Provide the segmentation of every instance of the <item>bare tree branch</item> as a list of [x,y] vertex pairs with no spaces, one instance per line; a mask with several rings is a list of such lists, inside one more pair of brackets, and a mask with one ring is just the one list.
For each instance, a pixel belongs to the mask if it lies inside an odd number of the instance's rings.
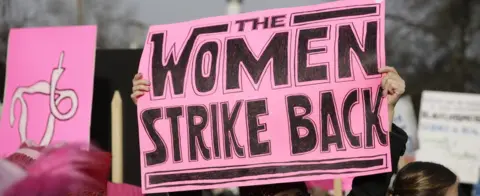
[[[395,15],[390,14],[386,14],[386,19],[389,20],[396,22],[398,22],[404,25],[412,28],[418,31],[420,31],[424,33],[432,35],[434,37],[439,38],[438,29],[435,28],[430,26],[424,25],[420,23],[416,23],[408,20],[403,17]],[[445,41],[441,39],[439,39],[439,44],[444,47],[448,47],[448,42]]]
[[[10,28],[17,28],[33,26],[56,26],[77,25],[77,1],[53,0],[18,1],[8,0],[0,0],[0,62],[4,62],[7,48],[8,33]],[[85,24],[98,24],[98,48],[129,48],[132,40],[136,40],[139,35],[143,37],[146,33],[147,27],[134,20],[136,11],[134,4],[127,4],[120,0],[82,0],[85,12]]]
[[387,20],[391,20],[395,22],[399,22],[406,26],[412,27],[413,28],[417,30],[423,31],[430,34],[435,35],[436,33],[436,29],[433,27],[428,26],[421,24],[416,23],[412,21],[410,21],[403,17],[396,15],[388,14],[388,12],[385,16]]

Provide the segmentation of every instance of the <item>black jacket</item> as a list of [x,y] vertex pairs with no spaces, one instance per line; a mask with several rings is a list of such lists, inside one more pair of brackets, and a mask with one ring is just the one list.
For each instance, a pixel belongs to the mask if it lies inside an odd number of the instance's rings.
[[390,135],[390,146],[391,154],[392,172],[388,173],[357,177],[354,178],[352,186],[352,191],[347,196],[386,196],[388,188],[390,184],[391,178],[394,172],[398,171],[398,163],[401,156],[405,153],[406,145],[408,139],[408,135],[400,128],[393,124],[392,126],[392,130],[389,135]]
[[[387,192],[393,172],[389,173],[358,177],[354,178],[352,186],[352,190],[348,196],[385,196]],[[290,189],[295,188],[302,190],[306,193],[306,188],[304,182],[294,183],[278,184],[258,186],[246,187],[240,187],[240,196],[256,196],[273,195],[279,192]],[[396,171],[399,159],[404,153],[406,148],[406,144],[408,137],[406,133],[400,128],[393,124],[392,127],[392,131],[389,133],[390,137],[390,146],[392,163],[393,163],[392,171]]]

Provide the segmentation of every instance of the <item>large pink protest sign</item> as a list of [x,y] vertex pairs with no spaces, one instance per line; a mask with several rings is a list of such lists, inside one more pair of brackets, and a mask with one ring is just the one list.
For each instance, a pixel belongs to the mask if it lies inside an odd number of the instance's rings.
[[53,142],[89,142],[91,107],[93,90],[94,63],[96,44],[96,26],[77,26],[75,27],[29,28],[21,29],[12,29],[9,36],[5,93],[2,117],[0,127],[0,153],[4,155],[15,151],[21,143],[27,140],[31,140],[41,145],[47,145]]
[[373,174],[390,171],[387,104],[380,91],[381,77],[377,69],[385,65],[384,38],[384,4],[371,0],[345,0],[320,5],[263,11],[231,16],[216,17],[175,24],[151,26],[138,70],[152,82],[151,92],[140,98],[138,105],[139,130],[141,154],[142,187],[145,193],[151,193],[279,183],[298,181],[308,181]]

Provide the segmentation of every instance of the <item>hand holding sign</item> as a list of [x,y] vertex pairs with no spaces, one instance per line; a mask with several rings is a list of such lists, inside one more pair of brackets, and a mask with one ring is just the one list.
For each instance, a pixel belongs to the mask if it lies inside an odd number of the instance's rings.
[[396,103],[397,103],[401,96],[405,91],[405,82],[399,75],[395,68],[391,67],[383,67],[379,69],[380,73],[384,74],[382,80],[383,96],[386,96],[387,98],[390,109],[392,113]]
[[[404,81],[399,75],[395,68],[391,67],[383,67],[379,69],[379,73],[383,73],[382,82],[383,96],[387,98],[388,102],[389,114],[389,125],[391,126],[392,125],[394,118],[394,111],[396,103],[397,103],[401,96],[405,91],[405,83]],[[389,130],[391,130],[391,127],[390,128]]]
[[146,91],[147,93],[150,89],[150,87],[148,85],[151,83],[147,80],[145,80],[144,81],[143,76],[141,73],[137,73],[134,77],[132,82],[133,84],[131,97],[134,103],[136,104],[139,97],[143,96]]

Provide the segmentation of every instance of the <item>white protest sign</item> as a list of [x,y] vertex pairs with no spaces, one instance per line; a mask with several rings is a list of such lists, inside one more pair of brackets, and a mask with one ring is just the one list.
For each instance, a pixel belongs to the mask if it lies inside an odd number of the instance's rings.
[[429,161],[438,163],[446,166],[457,174],[461,182],[473,184],[477,183],[479,177],[480,149],[480,95],[473,94],[427,91],[423,91],[419,118],[418,137],[419,135],[420,148],[416,155],[416,161]]
[[408,135],[409,139],[407,143],[406,155],[412,155],[418,147],[417,128],[417,122],[415,113],[411,97],[407,95],[402,97],[397,103],[395,107],[395,111],[394,118],[393,122],[399,127],[403,129]]

